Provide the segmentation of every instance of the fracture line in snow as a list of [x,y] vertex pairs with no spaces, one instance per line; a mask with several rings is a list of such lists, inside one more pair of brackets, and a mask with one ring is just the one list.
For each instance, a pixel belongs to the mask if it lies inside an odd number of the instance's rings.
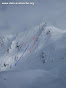
[[[35,38],[36,37],[32,37],[32,38],[28,40],[28,41],[21,45],[25,45],[26,47],[26,43],[33,39],[35,40],[33,45],[32,48],[33,48],[36,42],[37,37]],[[31,52],[31,47],[30,49],[30,54]]]

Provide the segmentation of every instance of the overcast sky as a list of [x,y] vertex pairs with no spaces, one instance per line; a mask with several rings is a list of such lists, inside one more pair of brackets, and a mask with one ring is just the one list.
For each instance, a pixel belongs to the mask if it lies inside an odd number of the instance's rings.
[[[66,29],[66,0],[0,0],[0,31],[5,31],[3,30],[10,31],[19,31],[24,29],[28,29],[41,23],[42,22],[47,22],[49,24],[61,29]],[[35,3],[34,7],[33,5],[1,5],[1,2],[9,2],[7,1],[12,2],[12,1],[15,2],[19,2],[17,1],[22,2],[26,2],[24,1],[30,2],[30,1]]]

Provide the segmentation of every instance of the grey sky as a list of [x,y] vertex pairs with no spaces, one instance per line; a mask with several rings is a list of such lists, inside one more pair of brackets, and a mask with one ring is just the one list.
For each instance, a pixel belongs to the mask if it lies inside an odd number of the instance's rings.
[[9,1],[13,2],[11,1],[15,2],[19,1],[19,2],[23,1],[21,2],[25,1],[23,2],[27,1],[27,2],[29,1],[30,3],[30,1],[35,3],[35,4],[34,6],[30,5],[2,5],[0,4],[0,29],[1,31],[4,30],[2,31],[6,30],[13,31],[11,30],[15,31],[24,30],[22,29],[30,28],[42,22],[46,22],[51,25],[52,25],[61,29],[66,29],[66,23],[65,25],[66,21],[66,0],[0,0],[0,3],[3,2],[9,2],[7,1],[11,2]]

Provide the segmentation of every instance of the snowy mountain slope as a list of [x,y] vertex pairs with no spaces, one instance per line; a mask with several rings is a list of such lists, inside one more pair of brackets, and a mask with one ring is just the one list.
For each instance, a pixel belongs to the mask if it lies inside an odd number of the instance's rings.
[[[59,88],[57,87],[63,88],[61,87],[66,88],[66,83],[65,85],[66,79],[65,80],[66,74],[66,69],[65,71],[66,63],[66,32],[65,30],[61,30],[53,26],[50,26],[45,23],[41,23],[40,25],[33,29],[27,30],[22,32],[22,33],[14,35],[6,36],[2,38],[1,37],[0,50],[0,73],[0,83],[1,88],[4,88],[5,85],[7,86],[5,88],[9,88],[11,85],[11,88],[15,88],[14,87],[18,88],[44,88],[45,85],[45,88]],[[28,80],[29,78],[29,81],[24,83],[23,80]],[[26,48],[29,44],[29,46],[26,50]],[[15,67],[15,64],[17,62],[19,63],[17,63]],[[12,82],[14,78],[14,83]],[[20,85],[20,87],[18,86],[17,85]],[[63,85],[61,84],[62,82],[63,84]],[[36,37],[36,42],[35,40]],[[3,42],[3,45],[1,45],[2,44]],[[9,83],[8,81],[9,79]],[[3,71],[5,72],[2,72]],[[48,84],[50,85],[47,85]]]

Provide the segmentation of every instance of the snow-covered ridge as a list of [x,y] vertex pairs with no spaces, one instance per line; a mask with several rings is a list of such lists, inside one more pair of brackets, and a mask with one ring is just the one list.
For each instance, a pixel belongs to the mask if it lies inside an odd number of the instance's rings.
[[[28,32],[28,30],[24,31],[21,33],[17,34],[5,35],[0,37],[0,87],[3,88],[45,88],[66,88],[66,32],[65,30],[61,30],[53,26],[50,26],[45,23],[43,23],[38,26],[31,30],[31,28]],[[15,63],[17,62],[18,60],[18,62],[15,67]],[[25,48],[28,46],[30,46],[27,49]],[[30,51],[30,47],[31,49],[31,54]],[[21,57],[21,58],[19,61],[20,56]],[[36,38],[36,43],[35,41]],[[22,56],[23,53],[23,58]],[[32,45],[34,44],[34,46]],[[33,49],[32,47],[33,46]],[[26,52],[25,50],[26,49]]]
[[[9,35],[1,37],[0,38],[0,71],[10,70],[14,69],[13,68],[17,70],[28,69],[32,69],[30,68],[36,69],[36,68],[40,69],[44,69],[48,70],[49,68],[49,70],[54,68],[55,69],[58,65],[58,68],[60,68],[60,64],[63,63],[65,66],[66,56],[66,32],[65,30],[61,30],[53,26],[49,26],[45,23],[41,23],[40,25],[35,28],[31,30],[31,29],[28,31],[23,31],[22,33],[14,35],[13,33],[13,35]],[[23,57],[18,63],[16,67],[15,68],[15,64],[19,59],[27,46],[28,44],[29,46],[29,47],[26,51]],[[30,46],[31,48],[34,42],[34,40],[30,40],[32,38],[33,37],[37,37],[35,45],[31,50],[31,55],[30,52]],[[26,45],[23,44],[27,41],[28,41],[29,39],[30,41],[26,43]]]

